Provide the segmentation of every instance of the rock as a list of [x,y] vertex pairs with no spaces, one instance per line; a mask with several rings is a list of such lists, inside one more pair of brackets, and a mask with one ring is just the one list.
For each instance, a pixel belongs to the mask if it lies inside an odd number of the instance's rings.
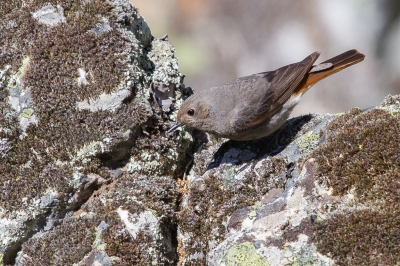
[[[388,96],[380,106],[368,110],[352,109],[347,114],[335,115],[312,115],[295,118],[288,121],[284,130],[264,139],[246,142],[224,142],[214,156],[205,149],[195,157],[195,164],[190,175],[191,187],[183,202],[179,228],[180,250],[182,265],[285,265],[294,263],[298,265],[350,265],[373,264],[396,265],[400,257],[399,247],[400,221],[398,203],[400,192],[400,160],[398,152],[400,145],[398,138],[400,134],[400,96]],[[201,161],[213,161],[207,169]],[[196,165],[196,158],[203,172],[201,176]],[[248,155],[255,152],[255,156]]]
[[[173,121],[180,104],[191,92],[183,86],[183,76],[179,73],[173,47],[166,41],[153,38],[145,21],[127,0],[99,1],[75,1],[71,0],[56,4],[48,1],[32,1],[23,4],[8,0],[1,4],[0,43],[2,49],[0,56],[0,181],[2,188],[0,198],[0,265],[80,265],[93,264],[108,265],[119,264],[132,265],[141,264],[168,265],[178,261],[175,216],[178,190],[173,177],[182,175],[186,167],[192,140],[190,134],[182,131],[175,136],[181,141],[170,140],[164,133]],[[160,107],[151,95],[150,85],[154,83],[160,84],[172,99],[168,108]]]
[[181,102],[193,92],[185,87],[168,37],[154,39],[145,21],[127,0],[91,1],[66,0],[61,3],[38,0],[34,1],[1,1],[0,9],[0,134],[0,265],[325,265],[396,264],[400,259],[400,225],[398,204],[400,187],[399,96],[388,96],[380,106],[363,111],[355,108],[341,115],[306,115],[289,120],[285,128],[264,139],[245,142],[239,142],[216,139],[201,132],[179,129],[169,136],[165,133],[174,121]]

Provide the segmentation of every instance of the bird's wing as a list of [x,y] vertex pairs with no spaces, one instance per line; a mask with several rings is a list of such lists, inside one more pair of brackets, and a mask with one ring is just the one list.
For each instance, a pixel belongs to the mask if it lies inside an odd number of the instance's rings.
[[306,74],[311,68],[319,55],[318,51],[313,53],[300,62],[285,66],[274,71],[266,72],[257,74],[239,79],[241,90],[248,91],[247,97],[241,104],[236,107],[230,121],[231,126],[237,131],[239,131],[255,127],[263,123],[268,120],[281,109],[282,105],[287,101]]

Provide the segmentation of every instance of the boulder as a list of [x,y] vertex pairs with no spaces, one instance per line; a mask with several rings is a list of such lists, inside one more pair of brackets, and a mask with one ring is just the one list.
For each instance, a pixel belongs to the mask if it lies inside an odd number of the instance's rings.
[[0,5],[0,48],[0,182],[2,189],[0,196],[0,265],[83,265],[100,263],[106,265],[170,264],[178,260],[176,235],[177,225],[174,213],[179,192],[173,177],[182,175],[190,158],[187,154],[192,142],[190,134],[183,132],[176,140],[168,139],[165,134],[180,104],[191,92],[183,86],[183,75],[179,73],[173,47],[167,41],[154,38],[145,21],[128,1],[117,0],[109,1],[96,0],[86,1],[4,1]]
[[396,265],[400,260],[400,219],[398,203],[400,199],[400,129],[400,96],[388,96],[381,105],[365,110],[354,108],[343,114],[306,115],[290,119],[284,128],[263,139],[245,142],[216,139],[203,133],[182,128],[170,134],[165,133],[174,122],[180,105],[193,91],[185,87],[172,46],[166,37],[154,38],[144,19],[127,0],[77,0],[54,1],[35,0],[31,1],[1,1],[0,7],[0,183],[0,265],[340,265]]

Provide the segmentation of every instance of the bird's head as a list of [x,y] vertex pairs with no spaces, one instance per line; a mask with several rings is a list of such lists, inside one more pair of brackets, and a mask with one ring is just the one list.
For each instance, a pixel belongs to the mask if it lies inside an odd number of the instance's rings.
[[208,125],[210,122],[209,113],[210,115],[210,106],[201,93],[190,96],[184,103],[183,103],[178,112],[177,117],[177,123],[173,127],[168,130],[168,132],[171,132],[177,128],[183,125],[187,125],[193,128],[203,131],[207,131]]

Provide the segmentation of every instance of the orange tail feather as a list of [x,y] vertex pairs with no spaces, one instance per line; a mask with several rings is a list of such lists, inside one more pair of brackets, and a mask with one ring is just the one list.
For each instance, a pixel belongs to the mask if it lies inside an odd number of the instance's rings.
[[350,50],[348,51],[321,63],[322,64],[331,64],[331,66],[326,68],[322,67],[322,70],[318,70],[311,72],[309,72],[301,82],[296,90],[295,94],[305,93],[311,86],[315,84],[319,81],[350,66],[358,63],[364,60],[365,56],[356,50]]

